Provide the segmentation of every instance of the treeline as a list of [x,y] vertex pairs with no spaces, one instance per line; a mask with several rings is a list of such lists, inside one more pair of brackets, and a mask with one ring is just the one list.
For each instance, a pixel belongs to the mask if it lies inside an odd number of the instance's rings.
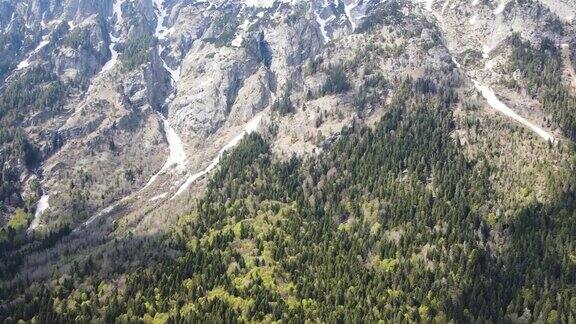
[[32,146],[22,132],[16,129],[6,127],[0,124],[0,163],[1,167],[0,171],[0,212],[5,208],[4,205],[17,206],[22,206],[22,202],[19,193],[21,188],[20,183],[20,170],[32,167],[38,161],[39,155],[37,149]]
[[[564,67],[560,50],[552,40],[544,38],[539,46],[533,46],[527,41],[523,41],[519,35],[515,34],[510,41],[513,46],[510,64],[512,71],[520,71],[523,77],[523,80],[529,93],[540,100],[546,113],[551,115],[555,123],[559,125],[569,138],[576,141],[576,97],[572,96],[562,82],[563,71]],[[572,64],[569,60],[568,64]]]
[[[22,173],[35,167],[41,157],[39,150],[30,142],[25,133],[19,126],[24,115],[31,112],[52,111],[60,109],[63,104],[67,91],[65,85],[50,71],[44,65],[31,67],[23,74],[17,76],[4,85],[0,94],[0,160],[2,164],[0,178],[0,208],[6,208],[25,207],[20,194],[22,187],[20,182]],[[10,210],[0,211],[5,214]]]
[[43,65],[39,65],[30,68],[23,74],[19,76],[5,85],[0,94],[0,119],[6,124],[12,124],[21,120],[22,116],[28,112],[35,112],[45,110],[57,110],[61,108],[67,93],[67,88],[49,68]]
[[152,36],[148,35],[144,35],[139,37],[129,38],[124,45],[124,48],[120,59],[122,62],[124,70],[130,71],[143,64],[149,60],[150,56],[150,51],[155,44],[157,40]]
[[[394,99],[384,108],[387,112],[375,129],[355,125],[344,130],[339,140],[318,156],[303,160],[276,161],[266,140],[257,134],[250,135],[222,159],[220,166],[209,181],[206,193],[163,241],[162,248],[169,250],[156,264],[123,274],[122,284],[117,284],[115,273],[104,279],[94,275],[102,265],[90,257],[74,265],[74,270],[52,285],[36,283],[21,289],[22,299],[15,300],[13,291],[0,294],[0,299],[15,302],[0,304],[0,318],[9,323],[22,319],[42,322],[101,321],[217,322],[306,321],[337,322],[495,322],[522,321],[572,322],[576,317],[576,209],[573,189],[576,185],[558,189],[557,201],[512,211],[516,217],[498,220],[507,249],[493,249],[495,228],[484,220],[481,207],[492,194],[488,173],[476,172],[474,163],[467,160],[453,137],[454,127],[452,108],[459,99],[451,87],[424,79],[407,80],[396,86]],[[118,258],[116,267],[122,270],[124,259]]]

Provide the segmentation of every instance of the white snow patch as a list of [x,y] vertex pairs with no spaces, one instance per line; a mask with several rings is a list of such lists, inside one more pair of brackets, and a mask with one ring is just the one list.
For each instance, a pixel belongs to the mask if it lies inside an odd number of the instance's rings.
[[[174,86],[179,82],[181,73],[180,67],[176,68],[178,69],[173,69],[169,67],[165,60],[161,58],[163,66],[169,73],[171,77],[171,81],[173,87]],[[159,46],[159,56],[163,52],[164,48],[163,46]]]
[[231,44],[231,46],[235,47],[239,47],[241,46],[244,39],[244,33],[247,31],[251,24],[250,20],[247,19],[246,18],[242,24],[238,26],[238,30],[234,39]]
[[301,2],[304,0],[243,0],[246,5],[250,7],[271,8],[274,4],[276,2],[284,3],[293,5],[299,2]]
[[274,5],[275,1],[276,0],[244,0],[244,2],[247,6],[251,7],[270,8]]
[[110,18],[116,17],[116,22],[115,26],[121,26],[123,23],[123,21],[122,6],[126,0],[116,0],[114,1],[113,10],[113,16]]
[[483,45],[482,48],[482,55],[484,59],[488,59],[490,56],[491,51],[492,53],[493,48],[487,45]]
[[110,40],[109,49],[111,53],[111,59],[107,62],[105,64],[100,72],[100,74],[110,70],[115,66],[118,61],[119,54],[116,50],[116,46],[120,40],[120,38],[113,35],[113,32],[119,32],[120,29],[123,22],[122,5],[127,0],[115,0],[114,3],[112,16],[108,18],[111,20],[116,16],[116,22],[109,34]]
[[109,214],[119,205],[130,199],[133,195],[128,195],[117,202],[103,209],[99,212],[91,217],[86,221],[73,230],[72,233],[76,233],[87,227],[97,219],[108,214]]
[[155,6],[157,11],[157,23],[155,31],[155,36],[161,41],[166,39],[169,30],[165,27],[164,28],[164,23],[166,18],[168,15],[167,9],[164,6],[164,0],[153,0]]
[[[159,172],[152,176],[148,182],[140,191],[142,191],[146,189],[155,182],[158,177],[175,167],[181,172],[186,169],[187,161],[184,144],[167,119],[160,113],[158,113],[159,117],[162,119],[167,141],[169,145],[170,152],[167,160]],[[154,0],[157,14],[157,23],[155,35],[159,40],[166,40],[166,34],[170,31],[163,26],[163,25],[168,13],[163,4],[163,0]],[[168,71],[171,76],[171,82],[173,87],[176,87],[178,82],[180,79],[180,68],[175,69],[171,69],[161,55],[165,48],[163,45],[158,45],[158,54],[162,62],[164,68]],[[174,94],[174,92],[166,98],[165,104],[168,104],[171,100]]]
[[109,50],[111,51],[111,59],[107,62],[105,64],[100,72],[101,73],[108,71],[114,67],[118,60],[119,54],[116,50],[115,47],[119,39],[111,34],[110,35],[111,42],[109,46]]
[[453,63],[458,67],[456,68],[461,68],[461,66],[459,62],[455,59],[456,58],[452,56],[451,58]]
[[234,147],[247,135],[257,131],[258,128],[262,119],[262,114],[259,114],[250,121],[246,125],[242,132],[225,145],[219,152],[215,159],[211,163],[208,167],[201,171],[188,177],[186,181],[180,187],[171,200],[182,194],[184,192],[190,187],[190,185],[200,178],[209,173],[217,166],[220,160],[224,153]]
[[240,47],[242,45],[243,39],[243,35],[239,33],[238,33],[231,43],[231,46],[234,47]]
[[164,165],[158,173],[156,173],[140,191],[142,191],[149,187],[159,176],[165,173],[169,170],[175,167],[181,172],[185,170],[187,163],[187,159],[184,146],[182,141],[169,122],[162,114],[158,113],[163,122],[165,132],[167,141],[169,145],[169,150],[170,152],[167,160]]
[[164,198],[168,195],[168,193],[164,193],[159,195],[158,195],[150,199],[149,198],[149,202],[153,202]]
[[315,12],[316,17],[316,21],[317,21],[320,27],[320,30],[324,39],[325,42],[329,42],[331,40],[326,29],[326,25],[330,22],[336,18],[333,16],[330,17],[326,19],[323,19],[318,12]]
[[354,9],[359,5],[360,1],[361,0],[359,0],[353,4],[349,5],[346,5],[346,3],[344,0],[344,10],[345,14],[351,25],[352,29],[354,32],[357,26],[357,23],[354,17],[353,16],[353,9]]
[[50,207],[49,204],[49,198],[50,196],[48,194],[44,193],[41,197],[37,204],[36,209],[34,216],[34,218],[29,227],[28,231],[29,233],[36,229],[39,226],[41,217],[44,212]]
[[525,126],[529,128],[539,136],[545,140],[553,143],[557,141],[556,140],[553,135],[546,131],[524,118],[519,115],[511,109],[505,104],[499,100],[493,90],[489,87],[481,84],[477,81],[473,80],[475,86],[477,90],[481,92],[482,96],[486,99],[489,105],[498,111],[515,120]]
[[497,15],[501,13],[505,10],[506,4],[507,4],[505,0],[501,0],[501,1],[497,7],[494,11],[494,14]]
[[50,42],[51,41],[47,40],[47,36],[44,36],[43,39],[35,49],[31,52],[30,53],[27,58],[19,63],[16,69],[17,70],[21,70],[28,67],[30,64],[30,59],[36,54],[43,48],[49,44]]
[[98,218],[102,216],[106,215],[110,213],[114,210],[115,206],[116,205],[112,205],[110,206],[105,208],[96,214],[91,217],[90,218],[75,229],[74,228],[73,233],[76,233],[85,228],[95,221]]
[[[164,5],[164,0],[153,0],[156,8],[157,23],[155,31],[155,35],[158,39],[161,42],[167,39],[167,37],[173,29],[169,29],[164,26],[164,23],[168,15],[168,11]],[[180,79],[181,70],[179,66],[177,69],[170,68],[166,62],[162,57],[162,54],[165,48],[161,43],[158,47],[158,54],[162,61],[163,66],[169,73],[171,77],[172,81],[172,86],[175,87]]]

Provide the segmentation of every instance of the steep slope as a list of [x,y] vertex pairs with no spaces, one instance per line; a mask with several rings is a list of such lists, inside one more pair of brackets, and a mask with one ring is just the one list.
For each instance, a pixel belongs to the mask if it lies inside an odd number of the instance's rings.
[[[570,221],[573,217],[574,116],[570,108],[576,102],[569,89],[570,53],[561,53],[561,44],[573,44],[574,30],[568,15],[575,6],[562,1],[368,1],[120,0],[14,1],[0,1],[0,159],[3,163],[0,214],[1,287],[16,290],[0,294],[0,319],[89,321],[172,319],[264,321],[286,319],[333,321],[419,320],[458,321],[544,320],[555,314],[569,321],[574,268]],[[32,305],[28,311],[14,296],[24,297],[29,305],[52,304],[45,312]],[[88,302],[92,305],[82,310],[61,306]],[[538,259],[535,250],[554,257],[556,261]],[[439,288],[447,283],[456,288],[449,293]],[[353,287],[366,286],[365,295]],[[546,300],[550,305],[542,306],[534,300]],[[533,238],[528,247],[522,235]]]

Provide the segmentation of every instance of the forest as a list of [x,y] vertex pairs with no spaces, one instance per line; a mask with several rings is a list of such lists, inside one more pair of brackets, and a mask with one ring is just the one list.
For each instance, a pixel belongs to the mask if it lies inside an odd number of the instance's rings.
[[[12,324],[21,319],[42,322],[100,321],[141,322],[259,322],[264,321],[379,322],[505,322],[512,321],[573,322],[576,318],[576,203],[574,194],[576,179],[567,187],[550,186],[559,199],[546,204],[538,203],[512,211],[514,217],[488,222],[480,206],[493,194],[487,174],[474,172],[474,163],[463,155],[459,142],[454,140],[453,107],[461,100],[451,87],[422,79],[406,79],[397,86],[393,100],[384,107],[386,113],[374,128],[354,125],[344,130],[338,140],[320,155],[302,159],[275,160],[268,139],[258,134],[250,135],[224,157],[194,209],[182,216],[170,233],[158,239],[145,238],[149,245],[167,252],[154,257],[154,263],[129,272],[122,270],[119,257],[117,271],[101,275],[99,261],[90,257],[75,263],[70,274],[49,282],[24,283],[14,288],[21,297],[0,305],[0,319]],[[498,250],[494,245],[496,234],[505,237],[507,248]],[[15,292],[0,289],[0,301],[14,296]]]
[[512,37],[511,42],[513,49],[510,61],[510,71],[520,71],[523,78],[523,82],[529,93],[541,102],[546,113],[550,114],[555,124],[559,125],[570,139],[576,140],[576,97],[571,94],[562,82],[562,73],[563,65],[561,51],[559,47],[555,45],[553,41],[549,39],[544,38],[539,46],[533,46],[528,42],[522,40],[517,33]]

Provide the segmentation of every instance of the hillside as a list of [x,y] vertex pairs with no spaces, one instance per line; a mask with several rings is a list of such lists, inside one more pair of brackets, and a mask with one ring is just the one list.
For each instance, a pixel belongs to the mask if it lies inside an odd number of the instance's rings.
[[561,0],[390,1],[370,0],[218,0],[196,1],[174,0],[0,0],[0,161],[0,321],[5,322],[303,322],[573,322],[576,318],[576,154],[575,21],[576,4]]

